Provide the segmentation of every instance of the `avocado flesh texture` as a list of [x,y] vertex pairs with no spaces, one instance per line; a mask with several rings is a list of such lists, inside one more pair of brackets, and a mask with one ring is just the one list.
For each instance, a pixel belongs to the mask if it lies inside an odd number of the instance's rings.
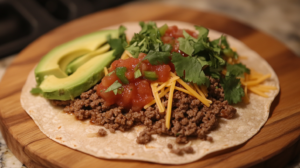
[[68,100],[73,99],[78,96],[83,92],[89,89],[102,79],[104,75],[104,67],[110,66],[110,63],[116,58],[113,54],[114,50],[108,52],[94,57],[81,66],[71,75],[67,77],[63,78],[58,78],[53,75],[48,76],[39,86],[42,91],[42,95],[48,99],[63,100]]
[[84,55],[75,60],[67,65],[67,67],[65,68],[61,66],[61,69],[67,69],[64,71],[68,74],[71,74],[75,72],[79,67],[92,58],[96,56],[106,52],[110,49],[110,45],[108,44],[103,45],[101,48],[100,48],[94,51]]
[[118,30],[102,30],[86,35],[82,36],[71,41],[63,44],[52,49],[49,53],[44,56],[35,69],[35,75],[38,87],[46,77],[52,75],[56,76],[58,78],[64,78],[68,76],[65,72],[61,67],[66,69],[67,65],[73,60],[83,55],[96,50],[100,46],[106,42],[109,35],[113,38],[118,38],[119,34]]

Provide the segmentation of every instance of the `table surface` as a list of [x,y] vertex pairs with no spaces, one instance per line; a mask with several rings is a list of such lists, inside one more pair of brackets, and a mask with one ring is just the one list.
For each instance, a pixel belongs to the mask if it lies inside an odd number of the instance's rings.
[[[210,11],[224,14],[250,25],[258,29],[268,33],[280,40],[293,50],[299,57],[300,53],[300,34],[299,30],[300,24],[296,17],[300,15],[299,11],[300,7],[299,1],[285,1],[283,4],[283,1],[275,0],[270,3],[270,1],[238,1],[228,0],[222,1],[218,0],[214,1],[205,0],[201,1],[188,0],[184,1],[176,0],[169,1],[167,0],[163,0],[162,3],[173,4],[177,4],[195,8],[202,10]],[[23,166],[8,150],[2,137],[0,137],[0,166],[8,168],[13,167],[18,168]],[[0,80],[4,73],[6,68],[14,58],[16,56],[11,56],[0,60]],[[293,161],[286,167],[300,167],[300,156]],[[154,0],[144,0],[143,3],[151,2]],[[142,3],[140,2],[133,2],[136,3]]]

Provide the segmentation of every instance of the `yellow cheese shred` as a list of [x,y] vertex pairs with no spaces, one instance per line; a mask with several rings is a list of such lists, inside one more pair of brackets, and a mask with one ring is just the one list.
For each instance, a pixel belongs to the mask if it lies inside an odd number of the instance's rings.
[[175,86],[175,89],[188,94],[192,96],[193,96],[190,92],[182,88]]
[[104,67],[104,73],[106,77],[108,73],[108,71],[107,67]]
[[268,75],[265,75],[259,78],[254,81],[252,81],[242,82],[243,85],[252,86],[257,85],[267,79],[271,77],[271,74],[266,74]]
[[198,84],[193,83],[193,85],[196,91],[203,97],[205,97],[204,93],[203,93],[197,85]]
[[248,89],[254,93],[255,93],[263,97],[268,97],[268,96],[259,90],[253,87],[248,87]]
[[203,93],[204,93],[205,97],[208,97],[208,91],[206,86],[202,85],[201,84],[200,88]]
[[[165,96],[165,94],[167,94],[169,92],[170,88],[167,88],[167,89],[159,93],[159,98],[163,98],[161,97]],[[152,105],[156,103],[155,99],[153,100],[149,103],[144,106],[144,109],[146,109]]]
[[172,82],[177,80],[178,79],[180,78],[177,76],[173,77],[172,76],[169,80],[162,84],[157,88],[157,91],[159,91],[163,88],[167,86],[172,83]]
[[[202,97],[188,85],[183,81],[179,78],[177,81],[178,82],[185,88],[195,97],[201,101],[202,103],[208,107],[210,106],[210,103],[206,98]],[[177,76],[173,73],[171,73],[172,76]]]
[[156,83],[151,83],[151,86],[150,84],[154,98],[159,110],[159,112],[164,112],[165,110],[165,108],[162,104],[160,98],[156,89],[158,84]]
[[171,85],[168,99],[169,100],[168,103],[166,117],[166,122],[165,124],[168,130],[170,127],[170,123],[172,108],[173,92],[174,92],[175,86],[176,81],[173,81]]

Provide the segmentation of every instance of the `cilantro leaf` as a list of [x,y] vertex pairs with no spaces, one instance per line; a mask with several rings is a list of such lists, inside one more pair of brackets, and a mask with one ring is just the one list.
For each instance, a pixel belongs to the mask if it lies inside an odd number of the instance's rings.
[[152,66],[153,65],[168,64],[170,61],[170,52],[163,52],[155,51],[151,50],[146,56],[143,60],[148,60]]
[[107,76],[113,75],[112,74],[116,71],[112,71],[108,73]]
[[30,92],[31,94],[36,95],[43,93],[42,92],[42,90],[38,87],[34,88],[32,88]]
[[194,52],[194,48],[193,47],[190,43],[190,40],[182,38],[178,38],[179,44],[180,44],[179,47],[180,50],[189,55],[192,56],[193,52]]
[[140,69],[137,69],[134,73],[134,78],[136,79],[140,77],[141,76],[142,76]]
[[248,73],[249,75],[250,71],[245,65],[244,65],[240,63],[232,65],[231,64],[227,64],[227,68],[226,66],[227,71],[226,75],[228,76],[231,75],[237,77],[243,77],[244,75],[244,73]]
[[123,85],[119,83],[117,79],[113,84],[108,87],[105,92],[113,91],[116,95],[117,92],[117,89],[121,87]]
[[178,75],[186,80],[186,81],[195,83],[199,85],[201,85],[203,84],[207,86],[209,85],[209,79],[207,78],[202,70],[202,66],[196,57],[189,56],[187,57],[183,57],[181,54],[173,52],[172,61],[175,67],[175,69]]
[[228,101],[229,104],[235,104],[241,101],[243,96],[244,96],[244,91],[242,87],[241,86],[240,79],[238,79],[234,76],[230,76],[232,75],[228,76],[225,76],[225,78],[222,78],[222,84],[221,84],[224,90],[224,99]]
[[170,48],[171,46],[164,45],[160,38],[160,34],[159,30],[154,22],[147,22],[149,23],[140,22],[140,25],[142,29],[139,33],[134,34],[133,38],[132,39],[126,49],[128,51],[136,58],[138,57],[139,53],[149,53],[151,50],[156,51],[162,51],[166,52],[171,50]]
[[125,75],[125,74],[127,70],[127,68],[125,67],[117,67],[116,69],[116,73],[117,77],[121,80],[121,82],[125,84],[129,84],[129,82]]
[[110,46],[113,50],[115,50],[113,54],[115,57],[116,55],[116,59],[120,58],[122,54],[123,53],[125,48],[127,45],[126,37],[125,32],[126,28],[124,26],[120,26],[119,29],[119,38],[115,39],[111,39],[110,35],[108,38],[108,42]]
[[198,39],[203,38],[208,36],[209,30],[207,28],[200,26],[195,26],[195,28],[198,32]]

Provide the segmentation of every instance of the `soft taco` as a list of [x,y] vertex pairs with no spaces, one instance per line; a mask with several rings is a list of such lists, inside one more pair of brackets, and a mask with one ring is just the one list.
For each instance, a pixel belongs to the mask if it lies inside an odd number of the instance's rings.
[[[105,158],[140,160],[168,164],[180,164],[187,163],[197,160],[210,153],[242,144],[256,134],[268,119],[271,104],[279,91],[279,81],[274,71],[267,62],[237,39],[213,30],[208,30],[202,27],[196,27],[197,32],[192,24],[173,21],[157,21],[159,22],[139,23],[126,23],[120,24],[127,28],[126,35],[131,42],[124,44],[124,36],[119,38],[109,37],[109,48],[103,49],[106,43],[100,44],[103,51],[121,55],[119,60],[109,60],[98,73],[93,75],[93,79],[97,77],[100,79],[105,75],[102,81],[89,80],[91,84],[84,87],[76,87],[76,95],[63,89],[56,92],[42,93],[41,88],[43,80],[50,80],[51,72],[42,78],[32,71],[29,75],[27,81],[22,90],[21,99],[22,106],[35,122],[43,133],[53,140],[69,147],[89,154],[96,157]],[[67,67],[77,60],[73,57],[74,61],[66,65],[58,65],[68,74],[77,72]],[[116,44],[126,47],[124,53]],[[111,26],[105,30],[116,29],[119,26]],[[60,74],[55,74],[59,78],[66,78]],[[81,50],[81,55],[86,55],[86,51]],[[35,95],[30,92],[40,93],[40,95]],[[95,44],[93,50],[98,50]],[[67,54],[73,53],[70,49]],[[109,51],[110,47],[114,51]]]

